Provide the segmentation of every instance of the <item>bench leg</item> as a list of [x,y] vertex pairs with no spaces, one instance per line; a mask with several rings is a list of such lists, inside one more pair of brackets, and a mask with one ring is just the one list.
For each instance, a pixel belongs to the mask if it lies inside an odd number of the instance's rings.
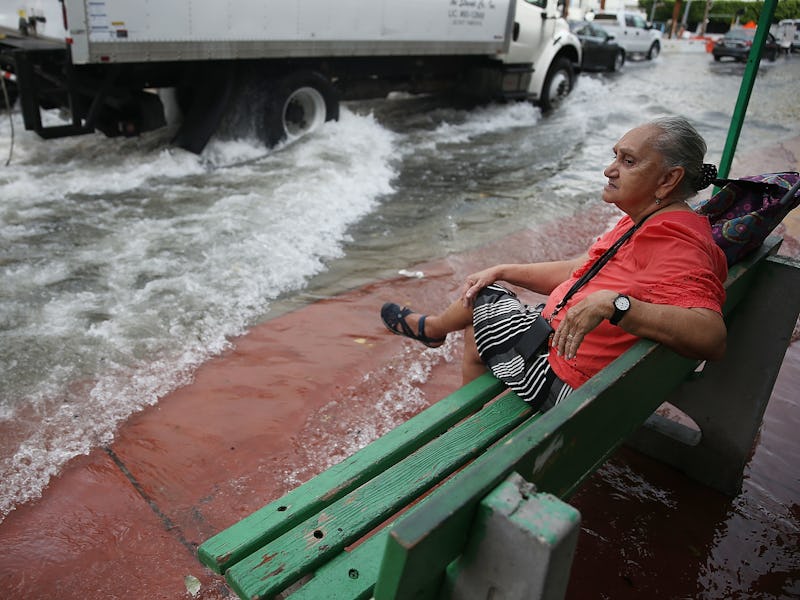
[[[665,427],[641,427],[625,442],[643,453],[674,466],[696,480],[731,496],[738,494],[741,488],[744,468],[751,455],[772,390],[797,320],[800,294],[800,263],[781,257],[768,259],[750,291],[737,308],[729,325],[727,351],[723,360],[707,364],[701,375],[684,384],[667,400],[694,420],[701,432],[699,443],[689,445],[670,436]],[[655,415],[650,424],[662,421]]]
[[482,501],[464,554],[448,568],[445,597],[461,600],[485,600],[493,598],[508,600],[555,600],[564,598],[579,531],[580,515],[577,510],[552,495],[535,493],[535,488],[516,473],[512,474]]

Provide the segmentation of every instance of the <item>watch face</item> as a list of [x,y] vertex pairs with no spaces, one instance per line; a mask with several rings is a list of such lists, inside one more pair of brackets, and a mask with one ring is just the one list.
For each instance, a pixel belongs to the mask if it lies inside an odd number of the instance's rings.
[[614,303],[615,307],[620,310],[625,311],[630,308],[630,301],[628,297],[624,296],[620,296],[615,299]]

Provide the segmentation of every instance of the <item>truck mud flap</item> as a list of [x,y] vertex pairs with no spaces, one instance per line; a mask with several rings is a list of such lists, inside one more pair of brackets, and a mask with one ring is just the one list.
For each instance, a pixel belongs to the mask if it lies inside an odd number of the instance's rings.
[[45,69],[45,65],[62,65],[66,59],[65,51],[49,49],[39,50],[35,49],[30,51],[15,51],[11,55],[15,73],[21,111],[26,130],[35,131],[43,140],[91,133],[93,129],[82,124],[80,118],[71,110],[72,124],[49,126],[45,125],[42,120],[41,109],[50,109],[66,105],[70,107],[76,102],[73,91],[66,82]]
[[[233,95],[233,90],[237,79],[235,69],[230,69],[227,73],[221,68],[212,73],[206,73],[204,77],[196,77],[204,83],[190,86],[191,99],[187,106],[181,106],[185,110],[182,122],[171,144],[196,154],[200,154],[218,127]],[[190,93],[185,88],[181,93]]]

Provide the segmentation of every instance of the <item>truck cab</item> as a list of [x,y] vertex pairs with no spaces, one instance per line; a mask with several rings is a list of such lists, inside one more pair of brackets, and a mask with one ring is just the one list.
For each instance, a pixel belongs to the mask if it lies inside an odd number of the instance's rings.
[[645,55],[648,60],[656,58],[661,51],[661,32],[649,26],[643,15],[633,12],[624,11],[610,12],[604,12],[595,13],[593,21],[607,31],[610,35],[614,36],[616,42],[625,49],[628,54],[636,53]]
[[783,19],[778,23],[776,36],[781,42],[781,48],[790,51],[800,51],[800,19]]
[[556,0],[517,0],[513,35],[508,53],[503,56],[502,60],[507,63],[523,63],[533,61],[533,72],[528,90],[530,99],[546,110],[554,109],[568,95],[574,85],[581,62],[581,48],[580,41],[571,31],[566,21],[561,15],[562,4]]

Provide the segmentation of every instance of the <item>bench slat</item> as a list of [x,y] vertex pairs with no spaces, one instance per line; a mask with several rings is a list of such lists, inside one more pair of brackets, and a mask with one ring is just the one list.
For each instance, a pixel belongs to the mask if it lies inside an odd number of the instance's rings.
[[421,449],[348,494],[277,539],[227,569],[226,577],[232,588],[243,598],[259,598],[273,596],[339,553],[348,545],[355,542],[473,458],[483,453],[486,448],[532,414],[529,406],[513,395],[507,394],[446,432]]
[[412,453],[469,415],[480,409],[484,404],[504,390],[503,384],[487,373],[433,405],[341,462],[211,538],[198,547],[200,561],[217,573],[223,573],[228,567],[284,533]]
[[290,596],[290,600],[359,600],[371,597],[374,585],[378,575],[390,525],[371,537],[352,551],[344,552],[315,572],[312,580]]
[[748,291],[759,270],[752,267],[765,260],[769,256],[775,256],[783,241],[779,236],[769,236],[762,245],[744,260],[730,267],[725,285],[726,289],[726,301],[723,311],[727,317]]
[[[433,492],[424,505],[402,517],[390,533],[375,591],[375,599],[418,598],[435,597],[448,564],[461,553],[480,500],[514,470],[536,485],[537,489],[564,498],[569,496],[669,395],[694,369],[697,361],[684,358],[650,340],[642,340],[558,405],[536,420],[522,425]],[[753,267],[777,250],[781,240],[774,239],[741,264],[733,267],[726,282],[727,298],[724,312],[730,315],[758,270]]]

